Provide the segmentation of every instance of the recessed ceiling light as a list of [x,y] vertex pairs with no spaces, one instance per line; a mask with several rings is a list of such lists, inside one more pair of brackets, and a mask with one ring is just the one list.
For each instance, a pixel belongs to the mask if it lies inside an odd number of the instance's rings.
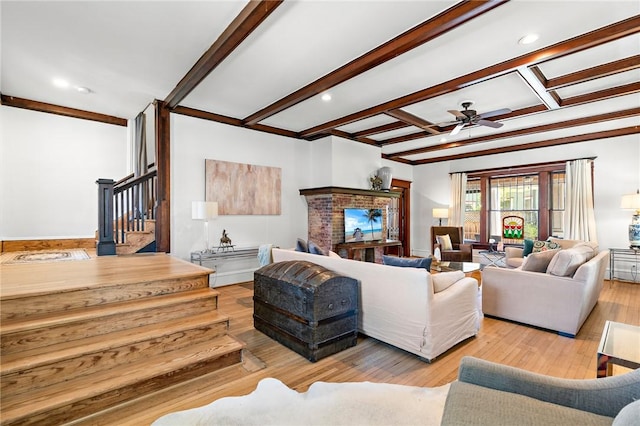
[[532,33],[533,34],[528,34],[519,39],[518,43],[523,45],[530,44],[538,40],[540,35],[536,34]]
[[444,137],[443,136],[440,140],[441,143],[443,143],[447,141],[448,140]]
[[332,98],[331,94],[329,93],[324,93],[321,97],[322,100],[326,102],[330,101]]
[[61,88],[68,88],[70,84],[69,83],[67,80],[60,78],[54,78],[52,81],[55,86]]
[[78,86],[80,87],[76,87],[76,90],[80,93],[84,94],[88,94],[92,92],[91,91],[89,88],[85,87]]

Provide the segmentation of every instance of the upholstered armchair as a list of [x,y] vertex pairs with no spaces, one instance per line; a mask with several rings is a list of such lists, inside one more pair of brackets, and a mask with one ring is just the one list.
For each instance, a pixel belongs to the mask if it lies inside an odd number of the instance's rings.
[[[472,244],[464,244],[463,233],[463,227],[441,226],[431,226],[432,253],[435,253],[435,249],[439,247],[441,254],[441,261],[472,262],[473,257],[472,250]],[[444,247],[438,242],[437,237],[448,235],[451,242],[451,248]]]

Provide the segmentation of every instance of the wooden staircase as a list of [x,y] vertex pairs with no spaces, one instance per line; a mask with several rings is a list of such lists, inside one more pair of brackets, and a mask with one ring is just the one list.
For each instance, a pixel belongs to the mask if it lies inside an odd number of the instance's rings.
[[[68,267],[86,262],[103,262],[94,268],[101,276],[99,284],[78,285],[73,281],[66,290],[53,285],[50,290],[25,291],[8,294],[3,290],[0,306],[1,312],[0,347],[1,355],[0,424],[5,425],[55,425],[68,423],[158,391],[164,388],[241,362],[243,344],[228,334],[229,318],[217,312],[217,292],[208,286],[209,270],[191,265],[174,265],[173,269],[193,267],[197,272],[169,274],[162,278],[144,279],[144,271],[153,269],[151,259],[171,257],[159,254],[129,256],[120,267],[118,257],[101,258],[69,263]],[[136,268],[135,257],[140,257],[140,278],[119,277],[118,269]],[[5,283],[15,270],[7,268],[3,272]],[[186,262],[170,258],[170,262]],[[104,282],[104,276],[109,276],[108,283]]]
[[137,252],[155,241],[156,238],[155,233],[155,229],[156,221],[152,219],[147,219],[145,222],[145,230],[134,230],[124,231],[124,241],[116,244],[116,254],[120,255],[123,254],[132,254]]

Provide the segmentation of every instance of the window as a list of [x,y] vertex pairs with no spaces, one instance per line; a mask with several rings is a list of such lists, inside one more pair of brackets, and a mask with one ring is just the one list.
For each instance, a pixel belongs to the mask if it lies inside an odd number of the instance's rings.
[[[524,228],[523,237],[529,239],[537,239],[539,232],[539,183],[538,174],[490,179],[489,235],[493,239],[499,242],[502,238],[503,218],[510,216],[518,216],[524,218]],[[514,238],[513,240],[504,240],[503,243],[522,243]]]
[[565,168],[565,162],[512,168],[473,172],[468,173],[466,196],[464,232],[466,241],[488,242],[491,237],[497,241],[501,240],[506,244],[521,244],[521,239],[503,237],[503,218],[514,216],[524,219],[523,239],[545,239],[552,235],[560,237],[564,236]]
[[562,237],[564,236],[564,215],[565,193],[565,172],[557,172],[551,174],[551,188],[550,195],[551,193],[550,208],[550,223],[551,235]]
[[464,228],[464,239],[472,241],[480,241],[480,228],[482,201],[480,179],[476,179],[474,180],[468,180],[466,188],[465,215]]

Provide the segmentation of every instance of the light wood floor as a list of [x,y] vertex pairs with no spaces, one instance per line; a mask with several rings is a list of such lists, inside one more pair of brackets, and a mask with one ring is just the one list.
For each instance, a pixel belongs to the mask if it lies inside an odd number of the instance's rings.
[[194,381],[190,386],[168,391],[165,399],[149,401],[143,410],[139,403],[125,419],[123,410],[118,413],[120,423],[133,425],[148,424],[158,417],[166,413],[205,405],[221,397],[243,395],[252,392],[262,378],[275,377],[297,391],[305,391],[314,381],[341,382],[364,381],[433,387],[443,385],[455,379],[460,359],[468,355],[558,377],[582,379],[596,377],[596,352],[605,321],[610,319],[640,326],[640,284],[606,281],[598,303],[575,339],[560,336],[555,333],[496,319],[484,318],[478,336],[464,342],[429,364],[406,352],[370,338],[360,337],[357,346],[314,363],[310,362],[255,330],[252,324],[252,282],[218,288],[221,294],[219,301],[220,310],[232,317],[230,333],[247,343],[248,350],[243,371],[232,366],[223,377],[207,377]]
[[[606,281],[598,303],[575,339],[560,336],[555,333],[496,319],[484,318],[478,336],[465,341],[429,364],[413,355],[368,337],[360,337],[356,346],[314,363],[309,361],[253,329],[253,284],[248,283],[219,287],[219,311],[231,317],[230,333],[247,344],[243,365],[239,365],[169,388],[152,398],[142,398],[101,416],[80,421],[75,425],[144,425],[167,413],[202,406],[222,397],[243,395],[252,392],[260,380],[267,377],[276,377],[295,390],[304,391],[315,381],[342,382],[364,381],[433,387],[448,383],[456,378],[458,365],[462,357],[468,355],[558,377],[575,378],[596,378],[596,352],[605,321],[609,320],[640,325],[640,284]],[[52,263],[48,274],[41,267],[31,268],[20,265],[0,268],[0,293],[5,297],[12,293],[39,292],[43,286],[51,286],[63,281],[72,286],[83,285],[76,275],[64,278],[61,263]],[[79,262],[84,274],[110,275],[116,265],[91,266],[93,260]],[[151,258],[142,259],[144,266],[136,265],[136,273],[162,274]],[[26,285],[26,281],[32,281],[37,274],[40,284]],[[124,265],[131,259],[123,258]]]

